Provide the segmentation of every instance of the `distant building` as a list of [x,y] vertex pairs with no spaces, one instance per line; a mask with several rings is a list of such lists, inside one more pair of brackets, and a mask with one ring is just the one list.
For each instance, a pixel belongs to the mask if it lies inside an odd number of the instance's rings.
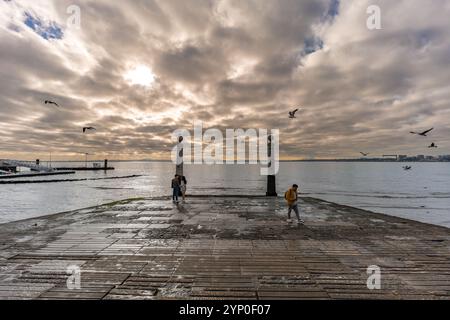
[[425,159],[425,155],[418,155],[417,158],[418,161],[424,161]]
[[398,157],[398,161],[404,161],[409,157],[406,155],[399,155]]

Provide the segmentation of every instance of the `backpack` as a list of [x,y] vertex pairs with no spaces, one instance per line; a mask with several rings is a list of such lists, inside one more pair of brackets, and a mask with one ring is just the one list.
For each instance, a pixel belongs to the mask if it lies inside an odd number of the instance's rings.
[[291,190],[289,190],[285,192],[284,197],[285,200],[288,200],[288,195],[290,191]]

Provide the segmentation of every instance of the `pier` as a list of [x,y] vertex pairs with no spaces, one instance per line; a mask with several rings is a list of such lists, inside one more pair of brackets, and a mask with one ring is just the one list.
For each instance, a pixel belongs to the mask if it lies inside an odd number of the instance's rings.
[[97,161],[92,162],[92,167],[90,167],[89,168],[87,160],[84,167],[58,167],[54,170],[63,171],[71,170],[76,171],[104,171],[115,170],[115,168],[113,167],[108,166],[108,160],[104,160],[104,163],[102,167]]
[[[108,165],[108,160],[104,160],[103,166],[96,161],[92,163],[92,167],[88,166],[86,161],[85,166],[77,167],[78,166],[56,167],[47,166],[41,165],[39,158],[35,161],[25,161],[5,159],[0,159],[0,179],[6,179],[28,177],[73,174],[77,171],[104,171],[115,170],[115,168]],[[19,172],[19,168],[27,168],[31,171]]]
[[58,167],[54,169],[56,170],[55,171],[95,171],[105,171],[115,170],[115,168],[113,167],[86,167]]
[[[339,205],[311,198],[301,198],[300,209],[305,225],[296,226],[286,222],[286,207],[283,199],[274,197],[220,196],[214,197],[196,196],[177,206],[167,198],[149,198],[131,199],[80,210],[0,225],[0,299],[262,299],[450,299],[450,230],[445,228]],[[380,289],[371,289],[367,287],[369,266],[378,266],[381,273]],[[67,284],[73,274],[69,270],[79,270],[79,288],[73,288]]]
[[0,180],[18,179],[21,178],[30,178],[47,176],[64,175],[75,174],[75,171],[68,170],[64,170],[65,171],[40,172],[26,172],[18,173],[10,174],[12,173],[7,173],[0,175]]
[[[56,170],[50,167],[41,165],[39,159],[34,162],[30,161],[24,161],[4,159],[0,159],[0,179],[14,179],[28,177],[37,177],[59,175],[75,174],[75,171],[70,169]],[[28,168],[29,171],[20,172],[18,168]]]
[[21,167],[30,169],[30,171],[37,172],[51,172],[53,171],[51,167],[41,165],[39,160],[33,161],[25,161],[6,159],[0,159],[0,169],[4,172],[17,173],[19,168]]

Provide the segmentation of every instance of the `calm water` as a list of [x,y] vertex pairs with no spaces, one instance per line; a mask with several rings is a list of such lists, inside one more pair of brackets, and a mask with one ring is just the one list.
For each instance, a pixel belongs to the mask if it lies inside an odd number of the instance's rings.
[[[402,164],[394,163],[369,163],[297,162],[295,163],[282,163],[277,180],[279,194],[282,196],[289,185],[296,183],[300,185],[302,193],[329,201],[416,220],[450,227],[450,163],[414,163],[412,171],[402,171]],[[128,162],[126,163],[111,163],[117,170],[108,172],[79,172],[75,175],[56,177],[63,178],[96,178],[142,174],[142,177],[122,180],[104,180],[60,183],[36,184],[0,185],[0,223],[18,220],[71,210],[132,197],[170,195],[170,182],[174,169],[172,163],[150,162]],[[186,175],[188,180],[189,192],[196,194],[264,194],[266,181],[259,173],[259,166],[237,165],[225,166],[186,166]],[[44,179],[54,179],[55,177],[48,177]]]

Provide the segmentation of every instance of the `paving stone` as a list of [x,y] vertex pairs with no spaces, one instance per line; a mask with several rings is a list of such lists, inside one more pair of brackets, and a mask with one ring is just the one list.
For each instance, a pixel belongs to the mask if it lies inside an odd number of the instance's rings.
[[[306,225],[295,226],[285,221],[286,209],[283,199],[260,197],[210,197],[197,196],[189,199],[188,203],[176,206],[166,199],[143,199],[56,215],[0,225],[0,299],[222,299],[450,299],[450,229],[370,212],[304,197],[299,206]],[[381,267],[381,290],[367,289],[367,268],[370,264]],[[80,290],[68,290],[67,285],[67,266],[80,266],[81,286]],[[32,227],[36,220],[40,228]]]

